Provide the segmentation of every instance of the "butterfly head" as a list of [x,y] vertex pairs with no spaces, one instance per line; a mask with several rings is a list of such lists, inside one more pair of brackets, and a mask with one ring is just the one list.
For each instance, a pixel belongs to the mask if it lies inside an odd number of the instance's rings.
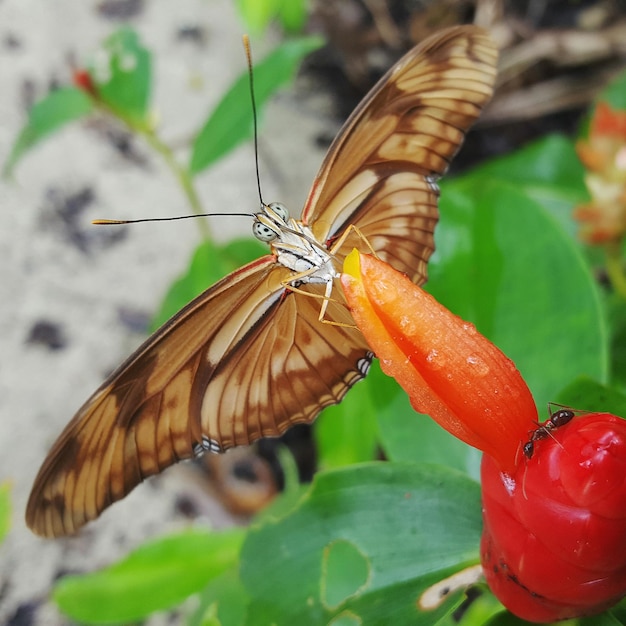
[[253,233],[255,237],[261,241],[269,243],[280,237],[280,236],[288,226],[289,220],[289,216],[287,208],[283,204],[276,202],[268,204],[263,204],[261,212],[255,214],[255,218],[253,224]]

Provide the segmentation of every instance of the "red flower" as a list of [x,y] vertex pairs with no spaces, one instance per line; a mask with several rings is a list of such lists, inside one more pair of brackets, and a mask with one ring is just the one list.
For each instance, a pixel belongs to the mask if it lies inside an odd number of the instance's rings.
[[529,621],[544,622],[598,613],[620,600],[626,592],[626,421],[607,412],[576,417],[566,425],[550,431],[550,435],[536,443],[532,458],[521,464],[514,476],[504,476],[486,454],[483,458],[482,475],[484,529],[481,544],[481,557],[486,578],[493,592],[513,613]]
[[548,621],[592,614],[608,608],[626,594],[626,420],[605,413],[574,417],[571,411],[556,412],[547,424],[538,428],[536,411],[530,392],[512,362],[472,326],[451,313],[403,275],[379,260],[353,252],[346,259],[341,283],[354,319],[380,360],[384,372],[395,377],[408,394],[415,409],[428,414],[451,433],[485,452],[482,467],[484,529],[481,544],[481,558],[487,582],[500,601],[516,615],[532,621]]

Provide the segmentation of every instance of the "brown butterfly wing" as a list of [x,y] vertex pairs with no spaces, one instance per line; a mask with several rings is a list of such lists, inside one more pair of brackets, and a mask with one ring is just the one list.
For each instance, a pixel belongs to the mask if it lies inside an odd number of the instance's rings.
[[[496,74],[497,50],[485,31],[475,26],[459,26],[437,33],[406,54],[378,83],[354,111],[333,143],[311,190],[303,212],[303,222],[311,227],[319,241],[333,241],[351,223],[358,227],[380,257],[407,274],[419,284],[426,280],[426,264],[434,249],[433,232],[438,217],[437,202],[439,194],[436,181],[445,171],[461,145],[466,133],[491,97]],[[349,251],[359,240],[352,234],[341,250]]]
[[[47,536],[69,535],[125,495],[142,480],[191,455],[201,446],[215,451],[250,442],[262,436],[281,434],[292,423],[311,421],[323,407],[339,402],[352,384],[364,376],[372,355],[357,330],[318,323],[321,300],[284,289],[292,273],[268,255],[232,274],[199,296],[138,349],[81,408],[52,448],[37,477],[27,507],[27,524],[37,533]],[[355,222],[381,256],[422,281],[431,251],[438,191],[428,176],[442,173],[491,91],[495,50],[479,29],[462,26],[430,39],[420,50],[410,52],[357,109],[331,149],[308,200],[303,217],[321,241],[333,239]],[[339,289],[334,290],[326,318],[351,323]],[[472,91],[455,72],[473,74],[476,90]],[[305,283],[300,288],[321,296],[325,286]],[[452,88],[440,75],[441,71],[455,84]],[[462,59],[473,56],[468,66]]]
[[194,446],[202,441],[202,430],[199,418],[190,411],[196,397],[189,391],[199,369],[206,360],[206,352],[224,320],[252,300],[256,303],[265,300],[271,292],[263,283],[275,268],[275,258],[266,256],[224,279],[187,306],[153,335],[111,375],[107,381],[91,396],[67,426],[49,453],[36,478],[27,507],[26,521],[34,531],[45,536],[57,536],[74,532],[87,521],[94,518],[108,505],[124,496],[143,478],[156,473],[180,459],[192,457]]
[[[200,390],[204,388],[200,410],[205,433],[220,433],[219,444],[223,448],[250,443],[263,436],[277,436],[296,423],[311,422],[324,407],[340,402],[351,386],[365,374],[372,357],[361,334],[354,328],[320,323],[319,317],[324,285],[305,284],[300,287],[321,297],[308,297],[299,293],[286,291],[279,306],[271,316],[259,317],[254,329],[247,335],[245,349],[234,351],[218,365],[208,382],[200,374],[194,384]],[[339,292],[333,292],[333,301],[329,303],[326,318],[347,324],[353,323]]]
[[[182,459],[190,458],[201,445],[216,451],[251,442],[262,436],[277,436],[294,423],[312,421],[323,407],[339,402],[351,385],[365,374],[367,347],[357,330],[319,324],[320,299],[287,291],[282,284],[292,274],[268,255],[228,276],[198,297],[144,343],[85,403],[57,440],[41,468],[33,486],[26,512],[27,524],[42,536],[59,536],[73,533],[145,479]],[[350,322],[347,310],[334,301],[329,312],[337,321]],[[323,285],[303,286],[321,295]]]

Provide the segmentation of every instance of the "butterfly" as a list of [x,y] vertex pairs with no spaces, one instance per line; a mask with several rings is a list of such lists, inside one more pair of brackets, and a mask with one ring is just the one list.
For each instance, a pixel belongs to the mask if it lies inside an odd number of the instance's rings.
[[[253,234],[270,244],[271,253],[238,269],[202,293],[152,335],[104,383],[78,411],[53,446],[36,477],[27,506],[26,522],[34,532],[49,537],[72,534],[131,491],[138,483],[173,464],[206,451],[218,452],[268,436],[278,436],[293,424],[312,421],[324,407],[340,402],[350,388],[366,375],[373,356],[350,317],[340,289],[332,289],[346,254],[366,240],[379,257],[407,274],[419,285],[426,280],[427,262],[434,249],[434,230],[438,217],[438,178],[444,173],[473,122],[492,95],[498,51],[486,32],[476,26],[460,26],[441,31],[411,50],[386,73],[353,112],[330,147],[306,201],[299,221],[289,217],[283,204],[264,204],[254,217]],[[320,322],[321,306],[330,324]]]

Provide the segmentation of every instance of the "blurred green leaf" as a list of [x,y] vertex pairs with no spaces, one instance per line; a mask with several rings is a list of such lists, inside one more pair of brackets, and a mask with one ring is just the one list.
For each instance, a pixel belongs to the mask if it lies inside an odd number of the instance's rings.
[[30,111],[27,122],[20,132],[13,146],[10,154],[4,166],[3,176],[8,176],[12,174],[13,169],[22,156],[49,135],[71,122],[91,114],[94,110],[94,105],[90,97],[80,89],[73,87],[66,87],[51,92],[43,99],[34,105]]
[[[548,623],[544,626],[622,626],[623,623],[607,612],[602,614],[584,618],[578,618]],[[485,626],[531,626],[530,622],[521,619],[507,612],[503,612],[492,619],[485,623]]]
[[558,393],[554,399],[554,402],[577,409],[595,412],[608,412],[626,418],[626,395],[618,390],[601,384],[587,377],[578,377]]
[[212,580],[199,594],[199,605],[189,617],[186,622],[186,626],[244,626],[246,608],[249,598],[240,581],[237,566],[227,570]]
[[121,623],[142,619],[152,612],[169,608],[178,604],[192,594],[201,590],[212,580],[236,564],[244,537],[243,529],[235,529],[219,533],[196,529],[144,544],[120,562],[93,574],[68,576],[62,579],[54,589],[53,596],[60,609],[74,620],[92,624]]
[[583,374],[605,383],[608,373],[607,330],[597,287],[577,246],[546,210],[517,185],[468,176],[461,180],[442,186],[441,225],[437,232],[437,251],[430,264],[428,289],[441,302],[461,317],[476,324],[477,328],[497,345],[515,362],[532,391],[539,408],[554,398],[559,390],[576,376]]
[[326,408],[316,421],[314,431],[319,469],[328,469],[370,460],[376,459],[378,432],[375,409],[368,391],[372,387],[363,383],[358,385],[358,391],[348,394],[340,404]]
[[283,0],[280,4],[277,16],[281,24],[286,31],[292,33],[298,33],[303,30],[307,20],[308,14],[307,0]]
[[114,113],[118,115],[133,127],[145,128],[149,126],[147,118],[151,87],[151,54],[140,42],[137,33],[127,26],[120,29],[105,40],[101,47],[94,55],[89,67],[89,74],[94,82],[100,99],[111,108]]
[[619,624],[623,625],[626,624],[626,599],[622,599],[618,604],[611,608],[609,613],[613,618],[617,620]]
[[0,482],[0,543],[4,540],[11,527],[11,484],[9,481]]
[[469,178],[484,178],[506,182],[518,186],[537,199],[533,194],[533,189],[557,188],[569,193],[571,198],[578,200],[586,198],[586,188],[584,184],[584,169],[576,154],[573,141],[565,136],[554,134],[533,142],[508,155],[494,159],[478,167],[465,176]]
[[510,185],[514,185],[549,211],[565,231],[572,235],[577,232],[578,226],[572,218],[572,210],[575,205],[588,201],[588,194],[584,181],[584,169],[576,154],[573,140],[560,135],[550,135],[542,139],[536,141],[509,155],[495,159],[473,170],[468,176],[472,178],[481,178],[488,181],[500,181]]
[[608,102],[613,109],[626,109],[626,71],[624,71],[615,78],[595,99],[596,103],[602,101]]
[[247,27],[254,33],[260,33],[264,31],[272,20],[276,15],[283,0],[236,0],[238,10]]
[[[393,624],[432,625],[461,601],[463,592],[452,593],[447,600],[431,612],[420,612],[417,602],[424,590],[462,568],[477,563],[481,525],[479,485],[461,474],[445,468],[425,465],[390,463],[370,463],[356,465],[317,475],[310,491],[293,510],[282,518],[259,524],[251,529],[242,549],[240,576],[252,599],[246,624],[325,624],[335,617],[354,615],[365,624]],[[341,598],[333,596],[331,605],[327,592],[329,583],[329,555],[340,543],[342,552],[350,551],[351,556],[342,569],[333,568],[332,579],[336,594],[342,589]]]
[[254,260],[268,251],[267,247],[251,237],[232,241],[223,245],[217,244],[211,241],[207,241],[199,245],[193,253],[188,269],[180,278],[173,282],[163,300],[160,307],[151,324],[151,332],[158,328],[198,295],[230,272]]
[[[619,619],[610,611],[600,615],[582,618],[575,620],[571,620],[571,626],[624,626],[624,621]],[[567,622],[562,622],[555,623],[555,626],[569,626]]]
[[242,17],[249,29],[256,33],[265,31],[273,19],[277,19],[286,31],[293,33],[300,32],[304,26],[307,16],[307,7],[306,0],[237,0],[237,6]]
[[[248,73],[244,72],[225,95],[212,113],[194,141],[189,168],[192,175],[197,174],[222,157],[238,145],[253,136],[253,118],[251,108]],[[284,42],[254,67],[255,98],[259,113],[270,97],[282,86],[292,80],[303,57],[320,46],[324,41],[317,37],[309,37]]]
[[610,332],[611,358],[611,368],[612,384],[620,387],[626,391],[626,302],[621,295],[613,292],[605,295],[605,307],[607,314]]

